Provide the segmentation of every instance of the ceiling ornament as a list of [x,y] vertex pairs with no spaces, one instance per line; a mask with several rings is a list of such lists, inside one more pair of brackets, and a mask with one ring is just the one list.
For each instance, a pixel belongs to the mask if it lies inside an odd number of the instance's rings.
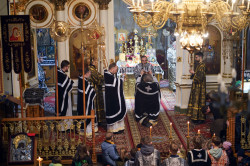
[[233,0],[229,1],[215,0],[209,1],[211,0],[174,0],[170,1],[160,0],[125,0],[123,1],[130,5],[130,7],[128,7],[133,14],[135,22],[142,28],[152,26],[156,29],[161,29],[166,23],[168,19],[173,20],[176,24],[175,34],[176,36],[180,35],[180,42],[183,48],[187,50],[192,53],[193,51],[201,49],[203,44],[203,39],[209,35],[207,32],[207,25],[211,23],[217,24],[222,31],[232,32],[236,32],[241,30],[245,28],[249,25],[249,16],[250,12],[249,7],[250,0]]

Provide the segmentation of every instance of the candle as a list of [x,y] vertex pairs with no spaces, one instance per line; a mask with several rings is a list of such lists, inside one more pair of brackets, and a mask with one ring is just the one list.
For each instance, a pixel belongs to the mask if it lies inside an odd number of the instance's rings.
[[200,135],[201,134],[199,129],[198,131],[198,135]]
[[244,4],[244,0],[242,0],[242,7]]
[[137,7],[139,7],[139,4],[140,0],[137,0]]
[[232,10],[233,12],[233,7],[236,0],[232,0]]
[[135,4],[134,0],[132,0],[133,8],[135,5]]
[[247,11],[249,10],[250,0],[248,0]]
[[190,124],[189,120],[187,123],[188,127],[188,137],[189,135],[189,122]]
[[41,166],[41,165],[43,158],[42,159],[39,155],[39,158],[36,160],[39,161],[39,166]]
[[143,0],[141,0],[141,5],[143,8],[144,5]]
[[172,138],[172,123],[170,121],[170,138]]
[[154,0],[151,0],[152,4],[152,11],[154,7]]
[[150,136],[151,138],[152,127],[151,125],[150,128]]
[[213,137],[215,137],[216,136],[214,132]]

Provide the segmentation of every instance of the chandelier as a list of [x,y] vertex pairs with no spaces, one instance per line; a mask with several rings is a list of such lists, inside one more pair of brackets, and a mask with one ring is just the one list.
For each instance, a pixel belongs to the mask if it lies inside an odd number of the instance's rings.
[[249,7],[250,0],[228,0],[224,1],[220,0],[182,0],[180,3],[180,0],[167,1],[163,0],[122,0],[131,6],[129,8],[133,16],[136,23],[142,28],[152,26],[156,29],[161,29],[166,23],[168,19],[173,20],[176,24],[175,34],[176,36],[180,35],[180,42],[183,48],[187,50],[191,53],[195,50],[201,50],[203,43],[203,39],[208,36],[207,27],[208,24],[215,24],[223,31],[233,31],[235,32],[244,29],[249,23],[249,16],[250,12]]

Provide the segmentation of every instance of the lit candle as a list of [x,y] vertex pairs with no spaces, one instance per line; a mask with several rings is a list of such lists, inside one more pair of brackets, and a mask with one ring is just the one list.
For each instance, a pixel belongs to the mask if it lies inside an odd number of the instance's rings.
[[214,132],[213,137],[215,137],[216,136]]
[[43,158],[42,159],[39,155],[39,158],[36,160],[39,161],[39,166],[41,166],[41,165]]
[[188,127],[188,137],[189,135],[189,122],[190,124],[189,120],[187,123]]
[[172,138],[172,123],[170,121],[170,138]]
[[150,136],[151,138],[152,127],[151,125],[150,128]]
[[201,134],[199,129],[198,131],[198,135],[200,135]]

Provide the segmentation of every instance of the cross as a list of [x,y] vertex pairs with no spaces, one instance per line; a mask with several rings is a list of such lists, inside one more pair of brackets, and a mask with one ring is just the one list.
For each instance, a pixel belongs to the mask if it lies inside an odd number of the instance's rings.
[[152,89],[149,85],[146,87],[145,88],[147,91],[148,93],[151,89],[152,91]]
[[201,158],[202,156],[200,152],[197,156],[197,157]]
[[143,33],[142,36],[145,37],[147,36],[148,38],[148,43],[151,44],[152,42],[151,36],[152,37],[156,37],[157,35],[156,30],[152,27],[148,27],[147,29],[147,33]]

